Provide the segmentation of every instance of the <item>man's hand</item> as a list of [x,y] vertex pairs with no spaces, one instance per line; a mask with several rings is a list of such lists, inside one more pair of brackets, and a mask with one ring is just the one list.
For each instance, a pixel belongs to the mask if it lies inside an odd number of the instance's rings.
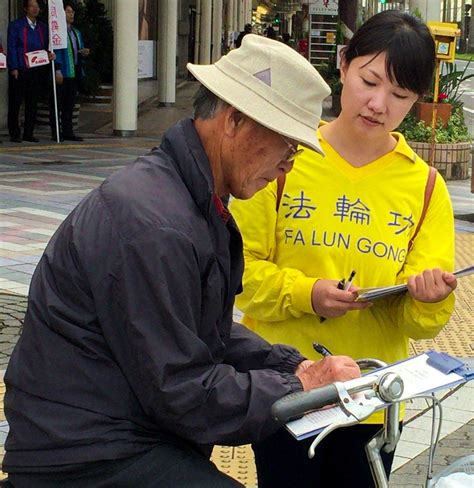
[[423,302],[432,303],[441,301],[447,297],[451,292],[455,290],[457,283],[456,277],[451,273],[438,269],[428,269],[417,275],[409,276],[407,284],[409,293],[413,299]]
[[295,371],[295,375],[298,376],[304,371],[309,368],[313,363],[314,365],[314,361],[310,360],[304,360],[298,365]]
[[319,361],[312,364],[298,372],[298,368],[303,365],[304,361],[299,365],[295,373],[302,383],[304,391],[308,390],[338,381],[345,381],[360,377],[360,370],[358,365],[349,356],[328,356]]
[[64,80],[63,76],[61,71],[56,71],[55,76],[57,86],[58,85],[62,85]]
[[56,56],[54,52],[52,52],[48,51],[48,57],[49,61],[55,60],[56,58]]
[[337,282],[333,280],[320,279],[313,284],[312,293],[312,306],[315,312],[322,317],[329,318],[339,317],[351,310],[360,310],[372,306],[372,302],[356,302],[354,301],[357,296],[354,292],[355,288],[353,287],[349,290],[342,290],[337,288]]
[[20,72],[16,69],[12,69],[11,71],[10,69],[10,74],[16,79],[18,79],[19,73]]
[[78,51],[82,56],[87,57],[90,53],[90,49],[88,48],[83,48]]

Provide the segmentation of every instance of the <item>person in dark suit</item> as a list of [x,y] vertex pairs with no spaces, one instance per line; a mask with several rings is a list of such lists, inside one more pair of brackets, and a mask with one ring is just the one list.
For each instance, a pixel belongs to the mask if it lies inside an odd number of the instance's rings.
[[[25,101],[25,118],[23,134],[23,140],[30,142],[40,142],[33,135],[37,108],[38,98],[47,78],[47,66],[33,67],[28,68],[25,58],[26,53],[38,50],[48,50],[48,30],[46,25],[37,19],[40,12],[37,0],[24,0],[23,5],[25,16],[10,23],[8,29],[8,47],[7,62],[9,70],[9,90],[8,125],[10,140],[17,143],[22,142],[19,123],[19,113],[22,102]],[[54,53],[48,53],[49,60],[54,59]]]
[[250,23],[246,23],[244,27],[244,30],[240,32],[238,37],[236,41],[235,42],[235,47],[238,48],[240,47],[244,36],[252,32],[252,27]]

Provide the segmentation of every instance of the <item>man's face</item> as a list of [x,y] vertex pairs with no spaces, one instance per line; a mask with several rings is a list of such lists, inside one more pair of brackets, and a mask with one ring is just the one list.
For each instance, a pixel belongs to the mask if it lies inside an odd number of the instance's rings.
[[32,19],[36,19],[39,14],[40,10],[38,3],[36,0],[30,0],[28,3],[27,7],[25,8],[25,12],[28,17]]
[[285,139],[280,135],[255,122],[242,114],[243,120],[229,156],[223,169],[224,182],[227,192],[239,199],[249,199],[258,191],[262,189],[271,181],[275,180],[280,174],[290,172],[294,163],[287,160],[292,153],[297,143],[289,139]]
[[74,9],[70,6],[68,6],[65,8],[66,20],[68,24],[72,24],[74,21],[75,13]]

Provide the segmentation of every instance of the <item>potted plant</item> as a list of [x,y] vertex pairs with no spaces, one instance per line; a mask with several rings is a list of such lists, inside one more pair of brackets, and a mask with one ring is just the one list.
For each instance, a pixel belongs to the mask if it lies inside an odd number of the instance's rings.
[[[439,95],[437,103],[437,122],[434,139],[434,165],[445,179],[466,179],[469,175],[469,167],[471,160],[471,139],[463,115],[463,104],[461,98],[462,92],[461,83],[474,76],[466,74],[469,63],[461,71],[453,64],[444,64],[439,83]],[[431,128],[432,106],[430,108],[427,115],[421,116],[423,109],[418,102],[401,124],[397,130],[403,134],[410,145],[420,157],[429,162],[430,158],[432,137]],[[421,103],[433,104],[433,85],[431,95],[424,98]],[[443,107],[449,105],[446,113],[450,113],[444,120],[442,116]]]
[[[445,179],[464,179],[468,178],[468,174],[469,164],[471,160],[471,139],[466,125],[464,119],[462,107],[454,107],[445,128],[439,117],[435,133],[434,165],[439,171]],[[397,130],[402,133],[414,151],[423,159],[428,162],[430,158],[431,144],[432,135],[430,126],[423,121],[417,120],[417,116],[410,112],[401,124]]]

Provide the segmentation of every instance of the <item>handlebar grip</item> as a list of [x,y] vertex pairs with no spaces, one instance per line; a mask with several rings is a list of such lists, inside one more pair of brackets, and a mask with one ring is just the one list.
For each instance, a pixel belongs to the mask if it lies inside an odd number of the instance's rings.
[[330,384],[325,386],[306,391],[293,393],[283,397],[275,402],[272,406],[271,412],[274,419],[281,423],[286,423],[292,420],[295,420],[301,417],[306,413],[323,407],[329,405],[337,403],[339,400],[338,390],[334,384]]

